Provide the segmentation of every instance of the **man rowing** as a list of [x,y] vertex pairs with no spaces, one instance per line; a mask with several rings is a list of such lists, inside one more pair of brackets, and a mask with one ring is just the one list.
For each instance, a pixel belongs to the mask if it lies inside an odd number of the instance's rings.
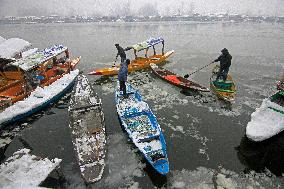
[[220,64],[220,69],[218,74],[216,80],[220,80],[218,79],[223,78],[224,82],[226,81],[230,66],[231,66],[231,63],[232,57],[229,53],[229,51],[225,48],[221,50],[222,54],[215,60],[211,63],[218,62],[219,60]]

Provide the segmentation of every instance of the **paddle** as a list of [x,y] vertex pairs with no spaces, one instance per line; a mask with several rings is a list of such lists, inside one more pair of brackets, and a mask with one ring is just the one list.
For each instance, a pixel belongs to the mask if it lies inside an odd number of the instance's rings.
[[184,78],[187,78],[191,75],[205,68],[214,63],[215,62],[212,62],[204,66],[189,74],[184,75]]

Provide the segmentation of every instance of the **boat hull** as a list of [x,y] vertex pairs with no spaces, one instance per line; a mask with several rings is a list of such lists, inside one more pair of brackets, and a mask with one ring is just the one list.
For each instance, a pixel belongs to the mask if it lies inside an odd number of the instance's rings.
[[169,171],[169,166],[166,149],[166,143],[162,132],[156,118],[146,103],[142,101],[140,94],[129,85],[127,85],[127,89],[128,93],[130,93],[128,98],[124,98],[119,90],[116,91],[116,105],[118,116],[120,120],[122,125],[127,133],[129,137],[152,167],[161,175],[166,175]]
[[234,102],[235,100],[236,94],[236,90],[237,92],[236,86],[233,80],[231,75],[228,74],[227,77],[227,81],[231,82],[232,84],[231,88],[227,90],[220,88],[217,87],[214,83],[216,76],[214,73],[213,75],[215,75],[210,78],[210,88],[213,93],[216,94],[217,97],[222,100],[230,102]]
[[154,64],[150,64],[151,68],[155,74],[161,78],[169,83],[174,85],[183,89],[190,90],[206,92],[207,92],[211,91],[209,89],[198,84],[192,81],[186,79],[168,70],[161,68]]
[[77,156],[78,163],[80,167],[81,174],[84,179],[86,183],[91,183],[99,181],[102,177],[105,165],[104,159],[105,159],[106,150],[105,146],[106,142],[106,138],[104,116],[102,108],[101,99],[99,99],[89,84],[88,80],[85,76],[79,75],[75,86],[73,91],[69,107],[69,117],[70,122],[69,126],[71,130],[71,137],[75,152]]
[[249,139],[253,141],[258,142],[268,139],[276,135],[284,130],[284,96],[279,94],[282,91],[278,91],[278,92],[271,96],[271,97],[264,99],[260,107],[256,109],[256,111],[251,114],[251,120],[247,125],[246,130],[246,134]]
[[[79,70],[75,70],[73,71],[72,71],[68,74],[66,74],[61,78],[56,81],[52,84],[43,88],[42,89],[38,88],[33,92],[30,95],[30,96],[23,100],[18,102],[7,108],[2,112],[0,114],[0,128],[4,127],[5,126],[14,122],[22,120],[31,115],[45,108],[51,104],[57,101],[61,98],[69,91],[70,91],[74,84],[75,80],[75,79],[79,73]],[[45,90],[51,90],[54,88],[58,89],[58,91],[54,91],[54,95],[52,92],[52,96],[36,97],[37,93],[37,89],[41,89],[38,91]],[[63,87],[59,90],[58,88],[59,86]],[[35,102],[35,104],[31,104],[31,102]],[[62,82],[65,81],[66,79],[66,82]]]
[[[170,56],[175,52],[173,50],[168,52],[163,55],[155,55],[148,57],[150,58],[145,58],[139,57],[131,61],[131,62],[128,67],[128,73],[144,69],[149,68],[151,63],[158,64],[160,64],[164,62]],[[115,66],[110,68],[107,68],[97,69],[89,73],[89,75],[95,75],[110,76],[117,75],[120,67],[120,65]]]

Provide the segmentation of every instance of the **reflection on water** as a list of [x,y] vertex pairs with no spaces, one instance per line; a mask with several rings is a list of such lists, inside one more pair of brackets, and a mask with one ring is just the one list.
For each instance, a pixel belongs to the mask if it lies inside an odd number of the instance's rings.
[[273,137],[267,140],[260,142],[254,142],[250,140],[245,136],[242,139],[240,145],[236,148],[239,159],[246,167],[245,173],[246,172],[250,170],[254,170],[258,172],[263,172],[266,168],[270,171],[277,176],[281,176],[284,172],[284,131],[276,136]]

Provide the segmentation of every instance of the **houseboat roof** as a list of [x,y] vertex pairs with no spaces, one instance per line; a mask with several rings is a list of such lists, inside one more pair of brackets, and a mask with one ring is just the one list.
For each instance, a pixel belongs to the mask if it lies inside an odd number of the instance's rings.
[[29,43],[29,42],[19,38],[12,38],[5,40],[5,39],[1,37],[0,40],[0,57],[5,58],[13,58],[17,54],[23,51],[29,47],[30,45],[31,47],[31,43]]
[[159,38],[150,38],[147,40],[140,43],[138,43],[134,45],[130,46],[137,51],[140,51],[144,49],[148,48],[152,46],[154,46],[165,41],[164,40],[162,37],[157,37]]
[[60,54],[68,49],[66,46],[60,45],[55,45],[53,46],[40,51],[38,51],[31,55],[24,58],[18,60],[11,64],[18,66],[24,70],[29,70],[36,66],[37,66],[56,56]]

